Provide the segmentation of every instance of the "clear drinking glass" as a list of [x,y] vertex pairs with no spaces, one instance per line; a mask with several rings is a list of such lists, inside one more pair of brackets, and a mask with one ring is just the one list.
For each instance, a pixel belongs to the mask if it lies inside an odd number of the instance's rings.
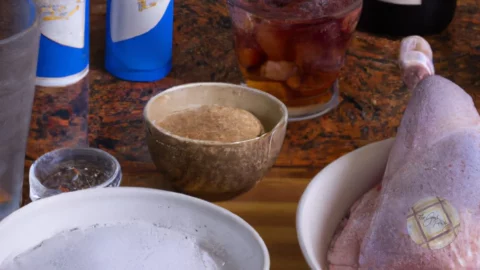
[[36,8],[34,0],[0,0],[0,7],[0,220],[19,208],[21,202],[24,170],[25,153],[35,89],[36,69],[39,46],[40,31],[38,26]]
[[316,117],[325,113],[337,106],[339,93],[337,80],[340,70],[343,66],[347,49],[359,19],[362,7],[363,0],[228,0],[229,9],[233,24],[235,43],[235,48],[241,70],[248,86],[265,91],[277,97],[287,105],[289,114],[289,120],[301,120]]
[[94,148],[60,148],[43,155],[34,162],[30,168],[29,176],[30,190],[30,199],[34,201],[62,193],[80,190],[90,188],[117,187],[121,184],[122,174],[120,165],[116,158],[102,150]]

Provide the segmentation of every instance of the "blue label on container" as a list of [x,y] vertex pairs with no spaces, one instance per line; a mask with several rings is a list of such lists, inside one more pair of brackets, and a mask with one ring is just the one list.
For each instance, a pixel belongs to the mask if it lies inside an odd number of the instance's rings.
[[115,15],[110,17],[110,34],[113,42],[117,42],[133,38],[145,34],[154,28],[160,21],[168,8],[169,0],[126,0],[122,1],[114,0],[111,3],[111,14]]
[[78,0],[63,4],[57,3],[52,4],[52,1],[40,0],[42,1],[38,1],[40,10],[40,25],[41,33],[46,37],[59,44],[70,47],[77,48],[83,48],[85,45],[85,21],[86,5],[85,0]]
[[89,13],[87,12],[89,8],[89,0],[37,0],[37,4],[40,10],[40,27],[42,35],[40,39],[40,49],[37,72],[37,77],[48,78],[61,78],[77,74],[83,71],[89,65],[89,24]]
[[171,66],[173,35],[173,0],[108,0],[107,17],[106,66],[108,71],[114,75],[123,79],[135,81],[152,81],[160,79],[167,75],[170,70]]

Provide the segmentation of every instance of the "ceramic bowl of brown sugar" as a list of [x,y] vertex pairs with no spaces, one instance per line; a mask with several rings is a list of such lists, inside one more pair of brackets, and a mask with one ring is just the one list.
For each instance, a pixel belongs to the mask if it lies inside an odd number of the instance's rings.
[[275,163],[284,141],[288,116],[287,108],[281,101],[271,95],[245,86],[222,83],[196,83],[177,86],[162,92],[150,99],[144,110],[148,146],[151,157],[162,177],[159,181],[168,181],[176,191],[211,201],[227,200],[246,192],[255,186]]

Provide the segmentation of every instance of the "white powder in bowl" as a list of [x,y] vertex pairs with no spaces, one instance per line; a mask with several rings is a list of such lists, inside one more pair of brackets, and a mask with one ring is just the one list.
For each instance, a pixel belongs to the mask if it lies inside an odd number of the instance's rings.
[[146,270],[154,269],[171,270],[208,270],[227,269],[223,260],[203,246],[199,245],[194,237],[172,229],[160,227],[153,224],[141,222],[124,224],[97,226],[85,229],[76,229],[61,233],[45,241],[28,251],[2,263],[0,269],[5,270],[38,269],[75,270],[121,270],[125,269]]

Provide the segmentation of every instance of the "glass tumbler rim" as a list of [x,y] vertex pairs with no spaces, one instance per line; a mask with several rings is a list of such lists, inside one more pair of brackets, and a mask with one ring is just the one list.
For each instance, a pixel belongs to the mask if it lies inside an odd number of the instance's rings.
[[[245,4],[240,0],[227,0],[227,5],[233,7],[237,7],[250,13],[255,15],[259,15],[266,18],[277,19],[279,14],[283,15],[287,14],[285,12],[280,10],[281,13],[278,14],[276,13],[271,14],[271,10],[261,9],[256,9],[254,5]],[[307,19],[302,16],[290,16],[286,18],[280,18],[283,20],[291,20],[300,22],[304,20],[312,21],[323,20],[329,18],[338,16],[350,8],[352,8],[359,4],[362,5],[364,0],[354,0],[350,5],[343,8],[333,13],[323,14],[319,16],[314,16],[311,18],[307,18]],[[313,0],[304,0],[307,1],[315,1]],[[339,1],[337,0],[330,0],[333,1]],[[265,0],[258,0],[263,1]]]
[[34,0],[26,0],[31,8],[29,13],[31,13],[33,8],[33,10],[33,22],[26,27],[22,29],[3,39],[0,39],[0,46],[3,45],[7,44],[24,36],[28,33],[34,29],[38,27],[39,23],[40,12],[35,3]]
[[121,166],[118,160],[111,154],[106,151],[97,148],[89,147],[66,147],[62,148],[59,148],[44,154],[34,161],[29,170],[29,174],[30,192],[32,191],[32,187],[35,188],[40,188],[44,191],[54,191],[57,193],[61,193],[54,189],[49,188],[43,185],[37,173],[38,164],[42,165],[46,165],[41,163],[48,162],[50,157],[57,155],[61,157],[64,152],[69,153],[72,157],[79,154],[83,154],[88,153],[95,156],[99,157],[105,160],[111,161],[114,167],[112,174],[101,183],[89,188],[103,188],[107,187],[116,182],[120,179],[115,186],[120,185],[122,174]]

